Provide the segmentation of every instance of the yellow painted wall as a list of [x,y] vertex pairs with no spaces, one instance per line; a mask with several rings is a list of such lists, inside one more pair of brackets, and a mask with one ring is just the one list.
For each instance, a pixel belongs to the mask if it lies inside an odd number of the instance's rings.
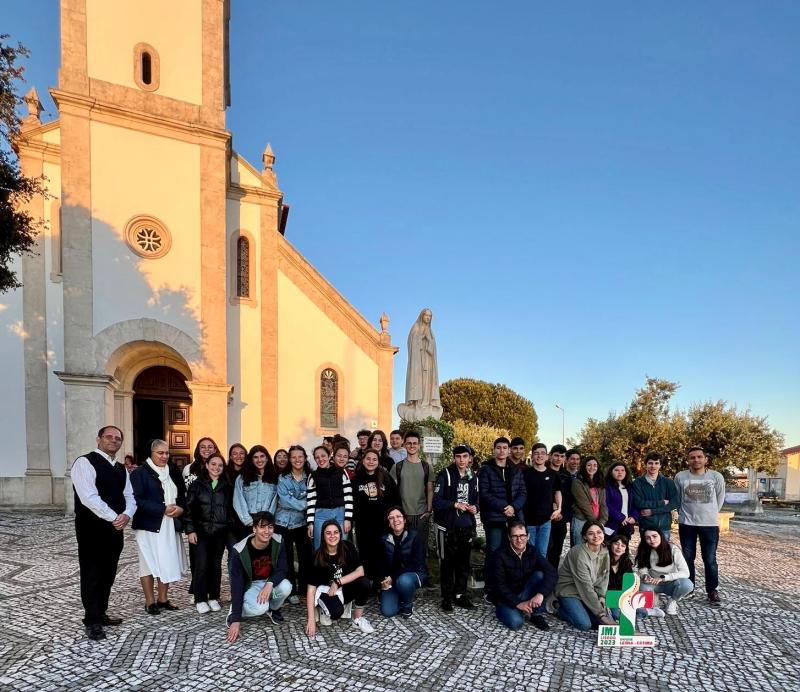
[[231,183],[257,187],[262,187],[262,179],[248,164],[241,156],[234,154],[231,159]]
[[87,0],[87,57],[89,77],[138,89],[134,77],[134,47],[139,43],[148,43],[158,51],[160,63],[160,85],[156,93],[173,98],[197,104],[202,103],[202,1],[195,0]]
[[[43,133],[42,138],[44,142],[56,144],[60,144],[60,127],[49,130]],[[51,181],[50,187],[52,189],[57,189]]]
[[[228,200],[226,212],[227,240],[227,266],[229,271],[227,309],[228,341],[228,382],[234,386],[234,399],[228,409],[228,430],[230,442],[241,441],[248,447],[263,442],[262,428],[261,385],[261,311],[260,300],[261,284],[259,236],[260,230],[260,206],[252,204],[242,204],[234,200]],[[236,259],[232,254],[231,239],[240,228],[246,230],[251,243],[250,251],[254,259],[254,274],[251,278],[251,295],[254,299],[253,304],[231,303],[230,296],[232,285],[229,274],[235,271]]]
[[[63,284],[50,279],[54,268],[54,252],[58,252],[58,244],[52,244],[52,232],[58,228],[58,219],[53,219],[53,213],[57,214],[61,191],[61,169],[60,164],[46,162],[43,167],[43,173],[48,178],[47,187],[54,198],[44,202],[45,220],[47,224],[45,248],[45,284],[47,308],[47,322],[48,399],[50,448],[50,466],[53,473],[57,475],[63,474],[66,468],[66,447],[64,401],[64,385],[52,371],[64,370],[63,292]],[[57,135],[61,133],[57,128],[49,133]]]
[[786,456],[785,499],[796,500],[800,499],[800,452],[794,452]]
[[[91,126],[91,190],[93,225],[94,283],[94,333],[122,320],[150,317],[174,325],[200,342],[200,154],[198,146],[106,124],[93,122]],[[141,214],[154,216],[165,224],[172,236],[172,249],[162,259],[143,259],[129,248],[123,236],[128,219]]]
[[278,388],[279,394],[278,439],[281,446],[299,442],[309,449],[320,441],[317,431],[318,415],[316,404],[317,372],[322,364],[333,364],[340,374],[340,393],[344,403],[342,434],[354,440],[358,428],[369,427],[378,414],[378,366],[298,288],[279,270],[278,275]]

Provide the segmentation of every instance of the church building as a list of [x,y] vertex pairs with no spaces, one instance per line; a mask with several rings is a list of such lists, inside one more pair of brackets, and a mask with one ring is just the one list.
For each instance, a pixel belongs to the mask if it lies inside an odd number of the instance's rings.
[[391,429],[393,348],[384,315],[379,330],[359,314],[285,238],[288,209],[274,173],[275,156],[268,144],[257,166],[237,154],[225,118],[230,99],[228,47],[230,0],[60,0],[61,62],[56,88],[50,90],[58,111],[57,119],[41,123],[39,97],[32,89],[17,148],[25,175],[46,177],[50,197],[34,199],[29,211],[47,224],[37,240],[35,255],[21,257],[17,265],[24,288],[0,296],[0,401],[4,402],[0,425],[5,446],[0,465],[0,505],[70,505],[69,468],[73,459],[93,448],[98,427],[109,422],[121,427],[125,437],[122,452],[146,458],[148,439],[166,438],[174,461],[188,462],[198,437],[211,436],[226,455],[230,443],[265,444],[270,451],[298,442],[310,450],[323,436],[339,432],[353,439],[359,427]]

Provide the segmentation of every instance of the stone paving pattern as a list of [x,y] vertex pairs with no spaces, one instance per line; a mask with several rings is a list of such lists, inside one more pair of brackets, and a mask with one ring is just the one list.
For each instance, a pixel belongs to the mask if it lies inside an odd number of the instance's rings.
[[172,587],[171,599],[182,609],[155,617],[144,613],[133,534],[129,530],[109,611],[126,619],[121,627],[107,628],[108,639],[99,643],[87,640],[82,626],[76,548],[72,521],[54,513],[0,513],[0,690],[49,691],[76,690],[328,690],[630,690],[659,692],[697,690],[800,690],[800,578],[800,527],[735,522],[718,549],[724,606],[711,609],[702,595],[682,603],[679,616],[648,620],[643,630],[659,640],[656,650],[598,649],[594,633],[580,633],[549,616],[551,631],[543,633],[528,625],[517,633],[502,628],[487,605],[445,616],[438,608],[438,591],[426,591],[417,599],[413,619],[382,619],[373,601],[366,611],[377,632],[364,637],[346,621],[323,629],[314,642],[303,634],[305,606],[285,606],[286,623],[278,628],[267,621],[246,621],[236,644],[225,643],[225,606],[220,613],[199,616],[191,605],[184,582]]

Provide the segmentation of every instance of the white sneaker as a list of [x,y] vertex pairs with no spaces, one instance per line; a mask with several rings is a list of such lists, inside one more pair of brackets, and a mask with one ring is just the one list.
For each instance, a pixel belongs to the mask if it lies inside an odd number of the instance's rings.
[[319,624],[323,626],[329,626],[333,623],[329,615],[321,610],[319,612]]
[[666,611],[666,615],[676,615],[678,612],[678,604],[676,600],[670,599],[667,604]]
[[297,605],[301,602],[298,596],[294,594],[290,596],[288,600],[289,604],[293,605]]
[[216,600],[208,600],[208,605],[211,611],[216,612],[220,611],[221,607],[218,601]]
[[650,608],[645,608],[646,614],[650,617],[654,617],[661,618],[665,617],[665,612],[659,607],[654,607]]
[[208,602],[197,602],[196,605],[196,609],[198,613],[203,614],[209,613],[211,609]]
[[366,617],[363,616],[359,618],[354,618],[352,621],[353,626],[357,627],[363,634],[369,634],[375,631],[371,624],[367,621]]

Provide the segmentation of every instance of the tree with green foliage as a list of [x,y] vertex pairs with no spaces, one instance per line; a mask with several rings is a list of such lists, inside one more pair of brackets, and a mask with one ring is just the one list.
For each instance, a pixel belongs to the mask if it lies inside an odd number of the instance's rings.
[[440,398],[443,409],[443,419],[452,423],[459,420],[478,425],[484,425],[509,431],[512,435],[522,437],[529,447],[537,440],[538,420],[536,412],[532,403],[505,385],[486,382],[469,378],[460,378],[444,382],[440,387]]
[[478,461],[482,462],[493,457],[493,442],[499,437],[506,437],[510,439],[512,435],[509,430],[485,425],[480,425],[459,419],[452,422],[455,444],[467,444],[474,450]]
[[748,411],[742,412],[722,401],[695,404],[686,412],[670,408],[669,403],[678,388],[678,383],[648,377],[645,386],[637,392],[635,398],[621,414],[611,413],[606,420],[589,419],[580,434],[577,443],[582,453],[596,455],[603,467],[615,460],[625,461],[637,475],[644,472],[644,459],[648,451],[659,451],[662,455],[662,472],[670,476],[685,468],[687,448],[697,445],[703,448],[711,466],[724,474],[729,474],[731,469],[753,467],[760,471],[774,472],[779,461],[779,452],[783,444],[783,436],[768,426],[767,418],[755,416]]
[[16,91],[17,82],[21,82],[24,68],[17,62],[30,54],[20,43],[16,46],[7,44],[8,35],[2,34],[0,38],[0,293],[19,287],[20,283],[11,265],[15,256],[24,253],[31,253],[37,233],[42,224],[42,220],[33,218],[26,210],[28,203],[37,195],[45,195],[43,178],[26,177],[22,174],[18,159],[14,152],[14,146],[20,135],[20,120],[17,109],[23,101]]

